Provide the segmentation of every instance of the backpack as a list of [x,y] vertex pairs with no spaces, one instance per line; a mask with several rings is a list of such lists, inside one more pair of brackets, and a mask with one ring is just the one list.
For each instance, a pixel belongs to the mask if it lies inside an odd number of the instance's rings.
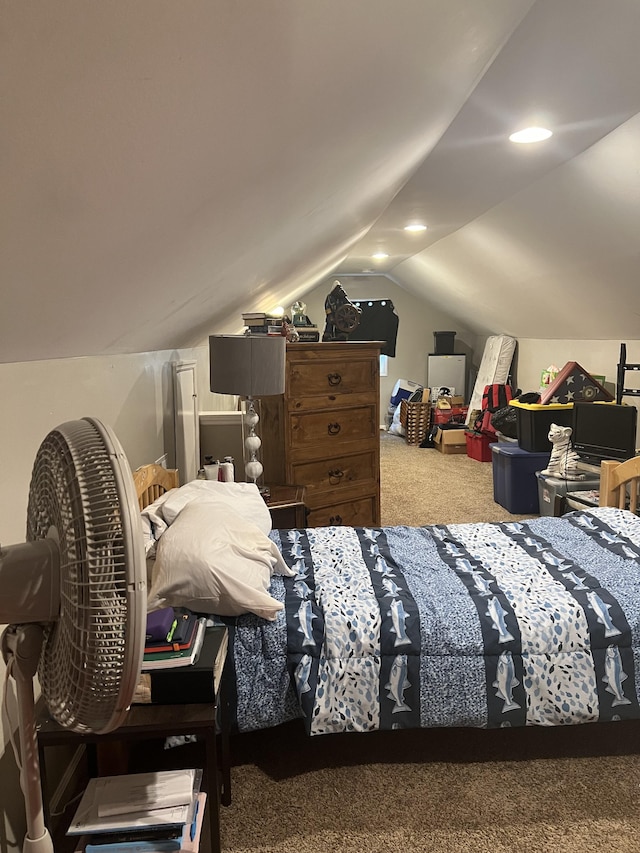
[[485,386],[482,399],[482,409],[474,423],[474,431],[495,437],[496,430],[491,421],[492,415],[500,409],[508,405],[514,395],[510,385],[496,383]]

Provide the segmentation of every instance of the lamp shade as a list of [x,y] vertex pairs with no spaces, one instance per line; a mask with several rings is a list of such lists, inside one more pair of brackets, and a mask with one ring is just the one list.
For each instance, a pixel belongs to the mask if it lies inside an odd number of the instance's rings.
[[258,397],[285,393],[285,363],[286,339],[282,336],[210,335],[209,340],[210,370],[210,388],[212,392],[250,397]]

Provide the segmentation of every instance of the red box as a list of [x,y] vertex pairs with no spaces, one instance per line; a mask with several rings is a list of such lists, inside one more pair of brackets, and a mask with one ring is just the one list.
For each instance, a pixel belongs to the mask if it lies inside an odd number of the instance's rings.
[[433,423],[438,425],[450,423],[457,423],[461,424],[465,422],[468,411],[468,406],[456,406],[454,405],[447,409],[442,409],[435,407],[433,411]]
[[467,456],[481,462],[492,462],[492,452],[489,445],[496,442],[496,438],[485,434],[466,431],[465,436],[467,448]]

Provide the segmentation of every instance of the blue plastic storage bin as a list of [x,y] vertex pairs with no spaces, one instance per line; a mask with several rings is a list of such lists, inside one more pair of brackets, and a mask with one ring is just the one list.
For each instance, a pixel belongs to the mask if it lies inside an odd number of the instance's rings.
[[535,473],[546,468],[550,458],[550,452],[531,452],[523,450],[517,444],[495,443],[491,445],[492,457],[494,500],[510,512],[516,514],[539,514],[538,482]]

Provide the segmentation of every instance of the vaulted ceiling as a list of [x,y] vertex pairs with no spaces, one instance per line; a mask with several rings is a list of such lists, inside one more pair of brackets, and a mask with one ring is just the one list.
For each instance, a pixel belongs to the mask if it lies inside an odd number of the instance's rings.
[[[638,339],[640,307],[640,6],[636,0],[186,0],[55,0],[11,0],[3,5],[0,32],[1,101],[0,176],[2,187],[0,362],[153,350],[196,345],[212,331],[238,331],[241,310],[291,303],[328,276],[383,271],[402,287],[436,304],[479,334],[502,332],[523,338]],[[526,147],[508,142],[509,133],[531,123],[551,128],[552,138]],[[406,233],[403,225],[420,218],[428,227],[423,233]]]

